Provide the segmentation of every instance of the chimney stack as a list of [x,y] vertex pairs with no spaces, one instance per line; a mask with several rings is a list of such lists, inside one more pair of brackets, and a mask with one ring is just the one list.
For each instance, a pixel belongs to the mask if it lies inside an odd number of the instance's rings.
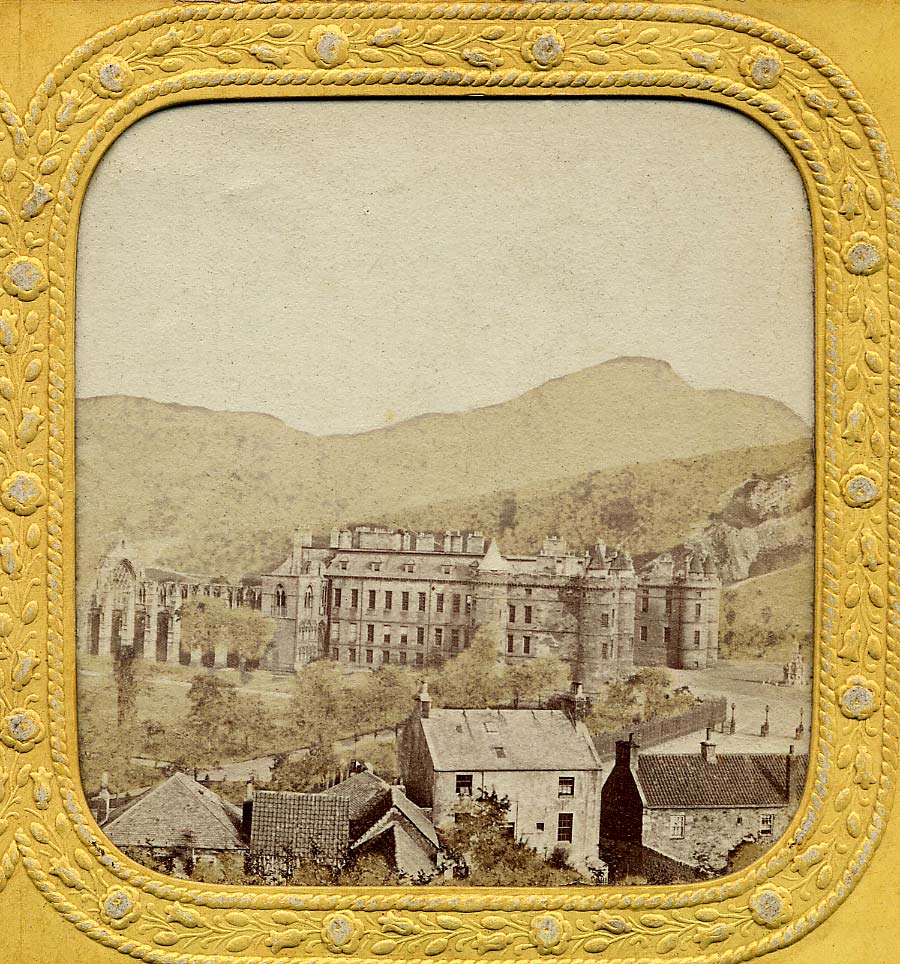
[[616,766],[622,765],[629,768],[633,773],[637,772],[638,759],[640,746],[634,739],[634,733],[630,733],[627,741],[623,740],[616,741]]
[[431,702],[431,698],[428,690],[427,681],[422,681],[421,687],[416,699],[416,706],[419,719],[428,719],[430,715]]
[[706,728],[706,736],[705,740],[701,742],[700,746],[701,750],[701,756],[704,762],[715,765],[716,761],[716,745],[711,739],[711,728]]
[[799,802],[799,788],[795,786],[796,764],[794,744],[791,744],[786,759],[786,796],[789,807],[796,808]]
[[251,835],[254,794],[254,786],[252,781],[247,781],[244,800],[242,804],[241,831],[245,838],[249,840]]

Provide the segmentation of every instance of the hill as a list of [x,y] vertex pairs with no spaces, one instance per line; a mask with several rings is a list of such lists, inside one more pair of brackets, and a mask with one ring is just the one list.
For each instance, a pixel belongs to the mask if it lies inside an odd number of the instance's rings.
[[[273,566],[283,558],[291,530],[301,523],[322,532],[337,523],[384,516],[397,524],[415,524],[410,506],[488,502],[500,491],[552,489],[552,481],[628,469],[637,478],[649,466],[668,460],[689,461],[742,447],[759,450],[810,437],[809,427],[783,404],[758,396],[693,389],[664,362],[626,357],[551,381],[503,404],[456,414],[427,415],[359,435],[318,437],[292,429],[270,415],[218,412],[121,396],[81,399],[76,408],[77,532],[81,586],[90,579],[99,556],[119,534],[145,553],[146,560],[231,577]],[[625,475],[598,490],[597,504],[630,496],[649,517],[643,497],[628,490]],[[662,513],[680,511],[663,484],[656,488]],[[723,493],[717,482],[694,473],[693,480],[715,499]],[[733,476],[743,458],[746,480],[755,470],[751,460],[736,456]],[[581,523],[595,538],[598,524]]]

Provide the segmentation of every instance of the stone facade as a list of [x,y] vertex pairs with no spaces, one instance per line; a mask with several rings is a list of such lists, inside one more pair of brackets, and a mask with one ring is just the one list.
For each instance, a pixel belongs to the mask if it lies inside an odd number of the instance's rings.
[[664,554],[637,574],[629,555],[597,543],[588,552],[574,553],[561,538],[547,538],[537,555],[505,555],[478,531],[416,532],[390,528],[362,526],[335,530],[326,541],[298,532],[287,560],[275,570],[230,586],[179,573],[144,568],[126,557],[123,546],[104,560],[78,642],[91,652],[106,654],[131,638],[148,659],[192,661],[179,648],[177,612],[182,600],[197,592],[224,596],[232,605],[252,605],[274,621],[275,629],[263,666],[278,671],[293,671],[315,658],[329,658],[349,666],[373,669],[385,664],[420,666],[437,664],[469,647],[478,629],[490,626],[507,662],[516,663],[552,653],[572,666],[572,676],[592,691],[605,677],[641,664],[701,669],[717,661],[720,583],[708,559],[686,553],[678,561]]
[[[587,704],[583,697],[570,699],[568,710],[484,709],[434,709],[424,686],[410,718],[404,724],[398,742],[398,760],[406,794],[419,806],[429,810],[433,824],[439,829],[451,824],[484,794],[508,800],[508,830],[513,836],[547,858],[555,850],[563,851],[573,866],[583,871],[599,869],[598,850],[602,773],[600,759],[581,716]],[[548,763],[548,747],[552,747],[552,763]]]
[[699,874],[725,871],[730,855],[741,845],[777,840],[785,831],[798,806],[806,776],[809,757],[794,754],[792,746],[789,754],[718,754],[708,732],[698,754],[640,754],[638,745],[633,740],[617,742],[615,764],[602,791],[600,830],[603,842],[647,849],[695,870]]

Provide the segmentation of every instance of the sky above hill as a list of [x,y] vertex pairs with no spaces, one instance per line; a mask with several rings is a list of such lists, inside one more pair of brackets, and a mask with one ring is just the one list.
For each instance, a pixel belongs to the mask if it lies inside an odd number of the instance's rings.
[[357,432],[426,412],[462,410],[504,401],[548,380],[624,354],[664,359],[697,388],[727,388],[779,398],[810,423],[813,411],[813,317],[811,229],[800,177],[775,139],[743,115],[707,104],[655,100],[595,99],[498,101],[483,99],[240,103],[172,108],[139,121],[111,146],[88,188],[79,235],[76,320],[76,391],[79,396],[127,394],[218,409],[262,411],[315,434]]

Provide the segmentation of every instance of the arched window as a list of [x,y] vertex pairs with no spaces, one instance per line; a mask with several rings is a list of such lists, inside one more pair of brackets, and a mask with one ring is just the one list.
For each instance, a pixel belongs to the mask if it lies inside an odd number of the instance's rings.
[[283,616],[286,615],[286,592],[284,587],[282,584],[278,584],[275,588],[274,595],[274,611],[275,615]]
[[304,596],[304,608],[308,610],[313,609],[313,589],[311,585],[306,588]]

